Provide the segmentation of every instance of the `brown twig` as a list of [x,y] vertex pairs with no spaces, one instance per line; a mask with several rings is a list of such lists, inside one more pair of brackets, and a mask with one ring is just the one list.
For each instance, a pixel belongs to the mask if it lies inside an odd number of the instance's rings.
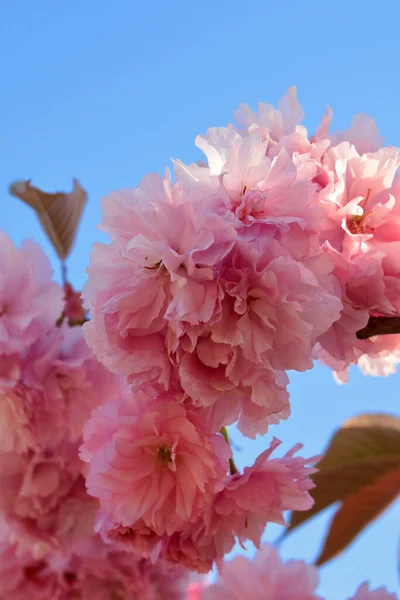
[[400,334],[400,317],[370,316],[367,326],[357,332],[357,338],[363,340],[376,336],[381,335],[396,334]]

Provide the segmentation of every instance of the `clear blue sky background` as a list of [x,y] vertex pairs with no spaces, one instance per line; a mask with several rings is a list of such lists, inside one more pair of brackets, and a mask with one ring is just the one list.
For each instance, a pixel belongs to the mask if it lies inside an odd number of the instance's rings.
[[[70,189],[72,177],[78,177],[91,196],[69,266],[71,278],[78,287],[83,283],[92,240],[102,238],[95,228],[100,219],[99,198],[109,191],[135,185],[147,171],[162,171],[171,156],[189,162],[201,157],[192,140],[210,126],[224,125],[232,120],[232,112],[241,101],[254,106],[260,100],[275,103],[289,85],[297,84],[301,103],[307,112],[306,125],[313,129],[328,103],[334,109],[334,126],[345,129],[356,111],[374,115],[388,144],[400,145],[400,77],[399,4],[396,0],[379,3],[353,0],[329,2],[207,0],[193,1],[73,0],[64,3],[51,0],[1,0],[0,5],[0,115],[0,225],[17,243],[29,235],[44,245],[56,267],[54,252],[48,247],[31,210],[6,194],[11,179],[30,178],[45,190]],[[398,375],[383,379],[364,378],[354,369],[349,385],[338,388],[328,370],[318,366],[311,372],[292,376],[292,418],[271,432],[284,440],[285,449],[302,440],[307,455],[322,451],[332,431],[350,416],[366,410],[399,412]],[[332,600],[347,598],[365,578],[398,591],[396,567],[400,517],[399,503],[359,538],[347,552],[321,570],[321,594]],[[314,559],[328,521],[326,515],[286,540],[282,547],[283,556]],[[234,438],[243,447],[237,458],[240,464],[248,463],[266,444],[266,439],[251,443]],[[277,528],[266,532],[267,540],[277,536]]]

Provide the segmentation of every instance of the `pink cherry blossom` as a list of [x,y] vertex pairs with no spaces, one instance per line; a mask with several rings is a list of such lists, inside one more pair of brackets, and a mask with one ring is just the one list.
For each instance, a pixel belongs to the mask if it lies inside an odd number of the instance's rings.
[[77,453],[77,447],[65,442],[42,453],[9,454],[0,454],[0,484],[2,491],[0,502],[0,512],[6,520],[15,538],[22,547],[29,549],[40,557],[57,548],[66,546],[77,537],[93,531],[95,515],[98,505],[96,501],[88,496],[85,490],[84,479],[81,474],[82,466]]
[[[317,337],[327,330],[339,318],[342,305],[337,295],[339,287],[332,276],[333,264],[329,257],[322,255],[301,261],[282,255],[268,257],[268,251],[248,252],[247,257],[243,246],[238,253],[232,256],[232,260],[221,273],[225,293],[222,308],[227,314],[221,327],[218,321],[211,330],[211,338],[218,342],[229,342],[233,345],[241,347],[244,358],[255,364],[263,362],[263,357],[268,356],[271,364],[274,368],[304,370],[312,366],[310,362],[311,351]],[[232,338],[232,332],[236,332],[236,338]],[[229,330],[224,323],[229,322]]]
[[[355,333],[367,325],[370,314],[394,315],[398,313],[399,282],[396,256],[400,229],[397,203],[397,184],[393,182],[394,175],[400,163],[397,151],[388,148],[366,155],[359,155],[355,148],[345,143],[328,150],[323,161],[331,170],[331,181],[319,195],[327,213],[326,224],[321,234],[324,248],[335,264],[334,272],[341,284],[344,309],[340,319],[318,340],[322,350],[317,351],[323,362],[344,374],[349,364],[356,364],[363,355],[377,356],[376,340],[359,341]],[[379,352],[390,354],[391,340],[387,339],[379,342]]]
[[[315,350],[315,355],[319,357],[320,362],[330,367],[334,372],[334,376],[338,383],[346,383],[349,377],[348,366],[354,364],[358,366],[364,375],[368,375],[381,377],[396,373],[397,365],[400,361],[400,335],[387,335],[375,336],[367,340],[358,340],[354,343],[350,336],[349,331],[343,330],[341,337],[343,346],[344,335],[348,340],[347,352],[343,359],[335,359],[333,355],[328,350],[328,346],[323,347],[318,345]],[[354,321],[350,323],[349,327],[354,329],[353,334],[355,336],[355,329],[360,329],[363,327],[354,327]],[[344,328],[346,321],[341,319],[338,323],[343,323]]]
[[243,474],[234,474],[228,480],[223,491],[219,493],[215,501],[213,518],[216,514],[225,524],[230,521],[231,528],[240,541],[251,539],[255,545],[259,545],[261,536],[268,521],[285,525],[283,513],[288,510],[308,510],[313,505],[313,501],[308,492],[314,486],[309,476],[317,470],[309,466],[316,462],[316,458],[307,460],[293,455],[302,447],[297,445],[282,458],[270,459],[271,454],[280,442],[274,438],[269,449],[263,452],[256,460],[253,466],[245,468]]
[[187,401],[202,409],[203,418],[208,424],[208,430],[212,432],[218,431],[221,427],[231,424],[239,419],[238,425],[243,434],[254,439],[257,433],[265,434],[269,424],[276,423],[288,417],[290,412],[286,387],[288,380],[286,372],[274,370],[266,359],[262,365],[255,365],[246,360],[240,351],[232,351],[227,365],[221,364],[214,366],[205,365],[195,354],[186,354],[181,360],[179,371],[182,387],[190,397]]
[[271,105],[262,102],[258,103],[259,117],[245,104],[241,104],[234,114],[237,124],[246,131],[250,133],[255,132],[259,132],[263,137],[271,142],[278,142],[283,136],[294,133],[296,126],[300,124],[304,117],[304,113],[297,100],[297,91],[295,86],[291,86],[278,103],[278,110]]
[[132,528],[135,523],[140,522],[149,527],[159,535],[170,534],[179,529],[187,522],[193,520],[202,510],[206,501],[222,484],[228,467],[229,447],[220,435],[207,437],[198,424],[194,425],[185,410],[172,396],[167,394],[153,400],[143,393],[96,409],[84,430],[84,442],[81,453],[83,460],[90,461],[87,477],[88,492],[99,499],[103,509],[112,514],[113,519],[124,527]]
[[129,376],[139,386],[146,379],[167,389],[169,385],[168,358],[164,349],[164,339],[169,319],[193,325],[210,320],[219,303],[219,288],[214,267],[230,250],[236,233],[232,224],[213,213],[203,211],[201,202],[190,202],[179,184],[174,185],[167,179],[163,180],[154,175],[145,178],[138,189],[116,194],[103,203],[104,212],[103,227],[114,239],[110,246],[97,244],[92,255],[88,282],[84,290],[84,296],[94,319],[85,325],[88,341],[102,361],[111,369]]
[[[307,154],[302,155],[296,154],[292,156],[283,148],[273,157],[266,156],[267,143],[262,141],[258,133],[244,137],[228,128],[216,128],[208,131],[207,136],[199,136],[195,142],[207,154],[208,168],[202,168],[200,174],[197,166],[186,167],[177,161],[175,168],[177,178],[184,181],[189,192],[196,185],[213,199],[212,210],[222,210],[218,205],[227,207],[236,217],[235,225],[247,236],[253,231],[256,236],[255,226],[265,225],[262,229],[264,235],[273,234],[272,225],[278,226],[278,231],[290,231],[295,237],[305,230],[309,234],[317,231],[323,222],[324,216],[323,211],[316,201],[318,186],[313,180],[318,175],[318,163]],[[311,241],[304,239],[304,243]]]
[[41,449],[51,440],[55,442],[59,441],[64,437],[65,424],[57,410],[58,406],[53,404],[41,391],[28,386],[21,381],[17,381],[13,387],[0,388],[0,452],[23,453],[30,449]]
[[198,521],[183,528],[183,530],[165,538],[162,548],[162,557],[169,563],[175,565],[180,565],[189,570],[201,574],[207,574],[212,568],[215,561],[221,561],[224,554],[232,550],[235,540],[232,531],[226,530],[216,538],[206,532],[204,520],[199,517]]
[[5,233],[0,231],[0,255],[2,259],[0,263],[0,354],[8,355],[23,351],[28,344],[32,343],[43,330],[54,324],[62,312],[62,292],[58,284],[51,281],[52,272],[48,260],[38,245],[31,241],[26,241],[22,244],[21,249],[17,249]]
[[57,405],[58,413],[68,427],[66,433],[73,442],[81,438],[83,425],[89,417],[92,409],[112,398],[118,398],[123,392],[125,388],[123,381],[113,375],[99,363],[86,343],[80,327],[69,327],[64,324],[41,338],[32,348],[26,359],[25,382],[33,388],[41,390],[53,405]]
[[35,518],[50,512],[59,501],[68,491],[80,472],[80,466],[78,458],[75,454],[74,449],[62,444],[55,452],[45,452],[41,454],[24,454],[20,455],[6,454],[1,455],[0,475],[4,492],[1,497],[0,504],[1,509],[7,513],[11,511],[20,517]]
[[161,537],[156,534],[154,530],[144,524],[143,520],[133,523],[131,527],[125,527],[114,521],[110,515],[103,510],[99,510],[96,518],[95,529],[101,536],[104,542],[129,552],[135,552],[139,555],[146,558],[150,558],[154,561],[158,556],[161,548]]
[[[51,444],[57,443],[67,436],[74,442],[80,438],[83,426],[90,415],[91,409],[113,397],[117,397],[123,392],[123,382],[106,370],[96,359],[85,341],[81,328],[70,328],[65,324],[60,327],[54,327],[42,335],[21,355],[7,366],[7,360],[5,367],[11,371],[3,385],[0,380],[0,413],[1,417],[0,430],[0,452],[25,452],[30,449],[39,451]],[[10,354],[9,359],[14,360]]]
[[202,573],[207,573],[212,567],[215,561],[220,565],[224,555],[232,550],[236,539],[242,544],[247,540],[251,540],[258,548],[263,530],[269,521],[285,525],[283,513],[288,510],[308,510],[314,502],[308,492],[314,486],[309,476],[316,470],[309,466],[317,459],[306,460],[293,454],[301,447],[295,447],[281,459],[270,459],[270,455],[280,442],[274,438],[269,449],[260,455],[252,467],[246,467],[242,475],[238,473],[227,477],[224,488],[216,494],[196,521],[190,524],[163,541],[162,555],[167,561],[183,565],[187,568]]
[[9,600],[19,600],[27,595],[34,600],[112,600],[116,599],[133,600],[138,598],[145,600],[184,600],[189,582],[189,576],[183,569],[172,568],[160,561],[155,565],[126,553],[113,550],[103,545],[99,539],[93,537],[84,537],[67,552],[58,553],[38,560],[27,551],[22,552],[13,544],[6,541],[0,547],[0,597]]
[[380,136],[379,131],[375,122],[372,118],[364,114],[356,114],[348,130],[344,131],[339,131],[329,134],[329,130],[332,118],[332,111],[329,107],[326,114],[323,118],[316,132],[315,139],[320,142],[327,139],[333,147],[344,141],[348,142],[354,146],[359,153],[364,154],[374,152],[380,149],[384,144],[384,139]]
[[222,597],[227,600],[247,600],[251,598],[255,600],[322,600],[315,592],[318,585],[318,574],[316,568],[301,561],[291,560],[285,563],[280,558],[277,551],[271,546],[265,544],[252,561],[244,556],[237,556],[231,561],[225,562],[218,580],[215,584],[205,587],[201,595],[201,600],[218,600]]
[[331,175],[331,180],[321,192],[319,198],[325,208],[327,219],[323,235],[336,249],[344,253],[349,258],[363,251],[363,242],[392,241],[398,230],[395,199],[392,188],[395,175],[400,163],[400,158],[397,148],[383,148],[374,153],[359,155],[355,148],[345,141],[338,146],[330,148],[324,156],[323,163]]
[[328,135],[331,116],[331,111],[323,120],[317,131],[315,136],[309,137],[307,130],[301,123],[305,114],[297,101],[296,87],[290,87],[280,101],[277,109],[270,105],[260,102],[258,106],[258,114],[254,113],[247,105],[243,104],[234,112],[235,119],[239,127],[240,134],[243,136],[257,133],[267,144],[266,154],[271,158],[277,157],[283,147],[290,156],[296,157],[300,156],[308,162],[311,157],[317,170],[317,176],[312,179],[320,184],[322,171],[319,164],[325,152],[331,144],[331,140]]

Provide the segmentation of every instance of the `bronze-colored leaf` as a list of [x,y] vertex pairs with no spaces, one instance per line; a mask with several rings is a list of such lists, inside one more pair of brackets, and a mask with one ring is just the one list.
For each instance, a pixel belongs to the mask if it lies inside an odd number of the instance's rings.
[[[316,466],[320,470],[312,477],[316,486],[311,492],[314,499],[314,505],[309,511],[292,513],[287,533],[304,523],[327,507],[339,501],[344,504],[351,496],[360,492],[400,466],[400,419],[394,416],[386,414],[367,414],[360,415],[345,422],[342,428],[335,433],[323,457]],[[400,480],[397,488],[400,493]]]
[[69,254],[73,245],[83,209],[87,200],[87,194],[78,181],[74,178],[73,183],[73,190],[69,193],[58,192],[54,193],[47,193],[31,185],[30,180],[13,182],[10,187],[10,193],[19,198],[34,209],[44,230],[48,237],[61,261],[64,261]]
[[364,413],[351,418],[346,421],[342,426],[342,428],[355,427],[361,428],[364,427],[368,428],[372,426],[377,427],[392,429],[396,429],[400,431],[400,419],[396,416],[386,413]]
[[324,547],[316,563],[317,565],[321,565],[333,558],[347,547],[359,533],[383,512],[396,498],[399,494],[400,488],[400,465],[394,469],[377,478],[346,498],[332,520],[329,533],[325,542]]
[[308,511],[297,511],[292,513],[289,526],[286,531],[285,535],[297,527],[308,521],[313,517],[336,502],[342,501],[353,493],[367,485],[376,478],[381,476],[396,467],[400,464],[400,457],[395,456],[384,460],[377,461],[373,464],[369,461],[354,463],[335,469],[330,469],[325,472],[318,472],[312,477],[316,487],[310,492],[314,500],[314,506]]

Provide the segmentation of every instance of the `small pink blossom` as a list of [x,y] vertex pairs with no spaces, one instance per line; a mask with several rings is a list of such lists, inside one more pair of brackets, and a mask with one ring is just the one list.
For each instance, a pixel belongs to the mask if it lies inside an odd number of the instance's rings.
[[320,596],[315,595],[318,584],[318,574],[316,568],[301,561],[293,560],[283,563],[277,552],[272,546],[264,545],[252,561],[243,556],[237,556],[231,561],[225,562],[217,582],[205,588],[201,596],[201,600],[218,600],[222,598],[229,600],[280,600],[322,600]]
[[79,474],[80,470],[79,459],[75,454],[76,450],[67,445],[62,444],[54,451],[40,453],[12,454],[2,454],[0,462],[0,476],[3,491],[0,501],[0,508],[7,513],[11,511],[20,517],[35,518],[51,511],[58,502],[60,498],[66,494]]
[[95,406],[120,395],[124,387],[122,381],[110,373],[99,363],[86,343],[81,328],[71,328],[64,324],[43,333],[16,361],[11,354],[9,365],[5,364],[7,379],[2,386],[0,378],[0,452],[25,452],[29,449],[40,451],[44,448],[59,443],[66,435],[73,443],[80,438],[83,426]]
[[232,550],[235,540],[233,534],[228,525],[225,529],[221,527],[218,532],[218,536],[207,531],[204,519],[200,517],[197,521],[186,526],[183,530],[165,538],[162,547],[162,557],[169,563],[175,565],[180,565],[189,570],[197,573],[204,574],[208,573],[212,568],[216,561],[221,562],[224,554]]
[[[208,131],[207,136],[199,136],[195,142],[206,153],[209,163],[208,169],[204,168],[198,185],[206,191],[208,185],[208,193],[213,199],[214,204],[210,207],[217,211],[218,203],[231,211],[236,218],[235,225],[243,235],[256,234],[255,226],[262,226],[263,235],[273,234],[272,226],[279,227],[275,235],[280,231],[290,232],[296,236],[297,230],[315,233],[322,226],[324,215],[321,206],[316,202],[318,187],[314,180],[318,173],[318,166],[316,161],[309,158],[307,154],[303,156],[296,154],[292,156],[283,148],[273,157],[266,156],[267,143],[262,141],[257,133],[244,138],[238,133],[227,134],[233,130],[223,128],[216,128]],[[191,173],[194,180],[198,179],[197,170],[191,166],[183,168],[182,164],[176,163],[176,177],[184,180],[189,190],[194,186],[193,181],[188,180],[187,172]]]
[[56,553],[41,559],[36,559],[27,551],[22,552],[10,542],[4,542],[0,547],[0,597],[9,600],[18,600],[27,597],[37,600],[111,600],[118,598],[126,600],[185,600],[190,578],[181,568],[172,568],[160,561],[155,565],[126,553],[113,550],[103,545],[97,537],[84,537],[65,553]]
[[263,357],[268,357],[273,368],[304,370],[311,367],[311,351],[317,337],[323,333],[339,318],[342,304],[338,296],[340,288],[332,275],[333,263],[328,256],[322,254],[301,261],[282,255],[268,257],[268,250],[246,252],[244,244],[221,273],[221,281],[225,291],[222,309],[226,314],[225,318],[211,327],[211,338],[216,341],[241,347],[244,358],[255,364],[263,362]]
[[383,148],[371,154],[359,154],[354,147],[344,141],[339,145],[329,149],[323,158],[323,164],[331,173],[330,181],[320,193],[319,199],[326,212],[326,223],[322,233],[324,238],[328,240],[334,248],[343,253],[346,257],[351,258],[369,248],[368,244],[374,244],[387,241],[395,241],[398,236],[398,210],[395,197],[396,190],[392,188],[396,172],[400,164],[400,158],[397,148]]
[[275,437],[271,443],[270,448],[262,453],[256,460],[252,467],[246,467],[242,475],[238,474],[232,475],[228,480],[223,491],[218,494],[215,501],[213,518],[216,514],[224,523],[224,527],[228,521],[235,534],[242,543],[245,539],[251,539],[255,545],[259,545],[261,536],[268,521],[284,525],[283,513],[288,510],[308,510],[313,504],[313,500],[308,492],[315,486],[309,476],[317,470],[309,466],[316,462],[316,458],[307,460],[293,455],[302,447],[297,445],[282,458],[270,459],[271,454],[280,443]]
[[82,465],[77,454],[77,448],[66,443],[40,454],[27,453],[20,455],[10,453],[0,455],[0,486],[3,491],[0,500],[0,510],[21,547],[30,548],[37,556],[41,556],[56,548],[63,547],[78,536],[90,533],[93,529],[97,503],[86,494],[83,478],[81,474]]
[[280,459],[270,459],[270,455],[280,442],[274,438],[269,449],[261,454],[252,467],[245,468],[243,474],[237,473],[228,477],[225,482],[225,487],[212,498],[199,518],[163,541],[162,554],[163,558],[170,562],[183,565],[187,568],[202,573],[208,573],[215,561],[221,567],[223,556],[231,551],[237,539],[242,544],[249,539],[258,547],[267,522],[285,524],[283,513],[289,510],[308,510],[314,502],[308,492],[314,486],[309,476],[316,470],[309,466],[317,459],[306,460],[293,454],[301,447],[297,446]]
[[164,350],[164,339],[169,321],[195,325],[211,318],[219,303],[219,288],[214,267],[231,249],[236,233],[232,224],[215,213],[204,211],[201,202],[195,203],[186,195],[181,184],[173,185],[168,178],[164,180],[154,175],[144,179],[138,189],[115,194],[103,203],[104,214],[103,227],[113,238],[111,246],[95,245],[88,271],[89,279],[83,293],[94,319],[85,325],[88,342],[102,361],[111,369],[128,376],[140,387],[139,380],[144,381],[145,377],[167,390],[169,385],[168,360]]
[[52,273],[48,260],[38,245],[31,241],[25,241],[20,249],[16,248],[10,239],[5,233],[0,231],[0,255],[2,259],[0,263],[0,356],[21,352],[41,334],[43,330],[54,325],[62,312],[62,291],[59,285],[51,281]]
[[28,386],[21,381],[16,383],[13,387],[0,389],[0,452],[5,453],[10,452],[23,453],[30,449],[40,450],[51,440],[55,443],[63,438],[65,426],[61,416],[57,411],[57,405],[52,404],[41,391]]
[[160,535],[164,533],[170,534],[179,529],[187,522],[193,520],[201,511],[210,494],[214,493],[222,483],[228,467],[229,447],[220,435],[207,437],[198,424],[194,425],[183,407],[178,404],[174,398],[167,394],[154,400],[139,392],[135,397],[111,403],[94,411],[84,430],[84,443],[81,449],[82,460],[90,461],[87,477],[88,492],[99,499],[103,509],[112,514],[113,519],[124,527],[130,527],[140,521]]
[[89,417],[92,409],[112,398],[119,397],[125,389],[122,381],[113,375],[99,363],[86,343],[80,327],[69,327],[64,324],[54,329],[49,335],[41,337],[31,350],[26,359],[25,382],[33,388],[41,390],[53,405],[57,405],[57,409],[66,426],[66,433],[73,442],[81,438],[83,425]]
[[332,118],[332,111],[329,107],[326,114],[323,118],[316,132],[315,139],[320,142],[327,139],[333,147],[344,141],[348,142],[353,145],[360,154],[372,153],[380,149],[384,144],[384,139],[380,136],[379,131],[375,122],[372,118],[364,114],[356,114],[348,130],[344,131],[338,131],[329,135],[329,130]]
[[161,537],[156,534],[152,529],[144,524],[143,520],[133,523],[131,527],[125,527],[115,522],[108,513],[100,509],[96,518],[95,531],[100,534],[104,542],[129,552],[135,552],[140,556],[154,560],[158,557],[161,546]]
[[281,138],[294,132],[296,127],[300,124],[304,117],[304,113],[297,100],[297,91],[295,86],[291,86],[278,103],[278,110],[271,105],[260,102],[258,105],[259,113],[258,117],[246,104],[241,104],[239,108],[234,112],[235,119],[239,126],[249,133],[257,132],[272,143],[277,143]]
[[245,359],[239,349],[230,353],[229,361],[225,366],[223,363],[216,366],[205,365],[195,353],[185,355],[181,360],[179,368],[179,374],[182,386],[189,397],[187,401],[202,410],[203,417],[210,432],[218,431],[222,426],[230,425],[239,419],[238,427],[244,435],[255,439],[256,433],[265,434],[270,424],[277,423],[282,419],[288,418],[290,411],[288,393],[286,389],[288,378],[285,372],[274,370],[266,359],[262,365],[255,365]]

